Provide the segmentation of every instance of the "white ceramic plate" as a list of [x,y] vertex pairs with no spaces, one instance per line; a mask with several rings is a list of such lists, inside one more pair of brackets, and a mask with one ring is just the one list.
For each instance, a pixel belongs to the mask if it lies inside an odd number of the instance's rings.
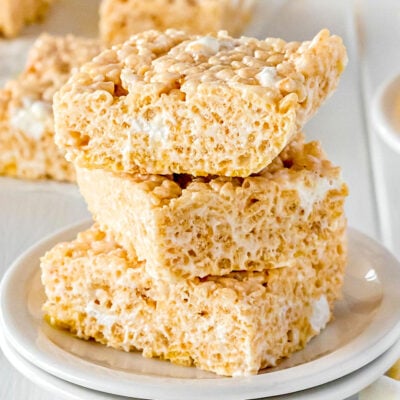
[[134,400],[133,398],[129,398],[112,395],[87,389],[60,379],[35,366],[22,357],[7,341],[2,333],[0,333],[0,348],[7,359],[20,373],[37,385],[49,392],[57,396],[57,399],[74,400]]
[[1,326],[7,339],[27,360],[53,375],[85,387],[114,394],[144,398],[171,399],[203,399],[214,397],[221,399],[235,399],[256,398],[284,394],[299,391],[329,382],[344,376],[362,367],[378,357],[396,341],[400,333],[400,265],[389,252],[377,243],[354,230],[349,230],[349,262],[344,289],[344,299],[336,304],[335,319],[321,335],[310,342],[307,348],[281,363],[278,368],[265,370],[256,376],[237,378],[224,378],[192,368],[181,367],[157,360],[145,359],[138,353],[126,353],[114,350],[98,344],[77,339],[65,332],[51,328],[42,319],[41,306],[44,300],[38,264],[40,256],[58,242],[73,239],[78,232],[88,227],[88,222],[67,229],[37,244],[20,257],[11,267],[5,276],[1,288]]
[[400,381],[394,379],[384,375],[379,378],[366,388],[361,391],[359,395],[359,400],[395,400],[400,399]]
[[[274,396],[273,400],[322,400],[337,400],[344,399],[361,390],[374,381],[386,371],[395,361],[400,355],[400,339],[383,354],[369,364],[349,375],[329,383],[310,389],[288,395],[278,396]],[[60,379],[43,371],[26,360],[14,349],[0,332],[0,347],[6,357],[15,368],[34,383],[57,396],[67,400],[126,400],[129,398],[107,394],[82,387]],[[373,396],[369,398],[376,400]],[[356,400],[352,398],[347,400]]]

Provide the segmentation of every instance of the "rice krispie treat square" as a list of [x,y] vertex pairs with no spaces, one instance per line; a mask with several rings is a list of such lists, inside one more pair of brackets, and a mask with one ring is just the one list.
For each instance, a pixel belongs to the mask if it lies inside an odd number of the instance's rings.
[[32,179],[49,178],[58,180],[73,181],[75,177],[74,167],[67,161],[54,142],[54,123],[52,107],[53,95],[67,80],[72,70],[88,61],[100,52],[101,48],[98,41],[74,37],[70,35],[65,37],[56,37],[45,34],[37,39],[29,53],[24,71],[14,80],[9,81],[0,92],[0,175],[6,175],[15,177]]
[[203,277],[210,275],[223,275],[235,270],[260,271],[272,268],[295,266],[303,259],[313,259],[344,235],[345,228],[344,201],[348,191],[342,179],[340,169],[329,163],[317,142],[305,144],[300,134],[274,161],[271,165],[257,175],[245,178],[209,177],[141,175],[118,174],[102,170],[77,168],[77,180],[82,194],[94,219],[104,231],[111,232],[116,241],[127,250],[129,254],[147,262],[148,273],[153,277],[173,281],[180,278]]
[[34,22],[43,18],[49,6],[52,2],[52,0],[0,0],[0,35],[10,38],[18,35],[24,25]]
[[169,28],[181,29],[192,34],[206,34],[222,30],[226,30],[234,36],[240,35],[250,18],[254,4],[254,0],[195,0],[103,0],[100,7],[100,35],[105,42],[111,44],[122,43],[132,35],[146,30],[153,29],[163,31]]
[[93,339],[109,346],[127,351],[140,350],[145,357],[157,357],[184,365],[192,365],[219,374],[233,376],[255,374],[262,368],[275,365],[278,360],[304,347],[307,342],[321,331],[331,318],[334,300],[339,297],[345,268],[345,245],[338,237],[317,254],[314,263],[309,259],[299,259],[296,265],[291,268],[281,268],[259,272],[236,272],[223,277],[209,276],[203,279],[181,280],[174,284],[152,279],[147,273],[143,262],[131,257],[109,235],[94,227],[71,242],[57,245],[41,259],[42,279],[47,297],[44,310],[51,324],[68,329],[80,338]]
[[191,36],[181,31],[168,30],[164,33],[151,31],[136,35],[123,44],[106,50],[91,62],[84,65],[54,97],[54,106],[56,126],[56,142],[66,153],[67,158],[82,167],[97,168],[130,173],[163,174],[177,173],[198,176],[216,175],[246,177],[263,169],[277,156],[305,122],[313,115],[323,101],[336,87],[347,60],[345,47],[339,37],[330,35],[327,30],[321,31],[312,41],[287,43],[280,39],[259,40],[245,37],[235,40],[222,31],[216,36]]

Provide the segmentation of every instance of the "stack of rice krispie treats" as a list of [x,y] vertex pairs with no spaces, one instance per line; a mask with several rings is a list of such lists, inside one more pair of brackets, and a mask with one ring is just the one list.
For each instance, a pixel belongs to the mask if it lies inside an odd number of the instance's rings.
[[342,40],[324,29],[311,41],[300,43],[273,39],[233,38],[222,32],[214,35],[192,36],[181,31],[147,31],[133,36],[127,42],[104,51],[74,74],[54,97],[56,142],[76,167],[79,186],[96,223],[73,241],[56,245],[41,259],[42,279],[47,297],[44,310],[51,324],[68,329],[82,339],[89,338],[124,351],[139,350],[147,357],[155,357],[229,376],[254,374],[305,346],[331,320],[334,303],[340,296],[346,260],[344,200],[348,192],[339,168],[332,165],[317,142],[306,143],[301,128],[336,87],[347,60]]

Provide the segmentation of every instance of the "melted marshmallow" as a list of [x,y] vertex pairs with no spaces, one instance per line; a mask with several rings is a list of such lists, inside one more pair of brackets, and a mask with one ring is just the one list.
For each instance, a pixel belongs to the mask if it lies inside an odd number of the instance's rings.
[[320,298],[313,303],[313,311],[312,315],[309,320],[312,327],[316,332],[320,332],[326,325],[329,321],[330,317],[330,309],[329,304],[325,296],[323,294]]
[[200,38],[195,41],[189,43],[186,47],[186,51],[204,55],[207,56],[211,56],[217,54],[220,49],[220,42],[216,39],[212,37],[208,36],[205,36]]
[[34,101],[25,97],[22,107],[13,109],[11,111],[10,123],[12,127],[21,131],[34,140],[39,140],[43,135],[45,133],[48,121],[52,116],[52,109],[51,104],[43,101]]
[[149,122],[142,118],[132,119],[128,122],[131,127],[129,131],[126,139],[125,144],[122,150],[122,158],[124,165],[130,165],[130,157],[133,150],[132,141],[132,133],[143,133],[148,135],[151,142],[156,142],[162,146],[163,145],[167,144],[169,135],[169,129],[164,119],[163,115],[157,115],[154,119]]
[[142,132],[148,134],[151,141],[156,141],[161,142],[165,144],[168,140],[169,135],[169,131],[168,127],[165,122],[165,119],[162,114],[161,115],[157,115],[149,122],[141,118],[134,119],[130,120],[130,124],[133,132]]
[[132,71],[126,68],[123,68],[121,72],[121,81],[127,83],[125,84],[131,85],[135,84],[139,79],[138,75],[137,75]]
[[261,86],[266,87],[268,87],[275,86],[278,81],[278,79],[277,72],[275,67],[264,67],[256,76]]
[[304,209],[304,213],[306,217],[310,214],[313,208],[314,204],[324,200],[327,194],[331,190],[337,190],[341,188],[342,184],[341,180],[332,180],[325,178],[321,178],[316,181],[317,182],[315,186],[306,186],[303,182],[298,184],[296,189],[300,198],[300,206]]
[[88,316],[91,317],[95,318],[97,320],[98,324],[104,326],[105,334],[109,334],[113,325],[117,322],[118,322],[118,318],[115,316],[107,315],[98,310],[96,304],[95,306],[94,302],[89,302],[85,308],[85,311]]

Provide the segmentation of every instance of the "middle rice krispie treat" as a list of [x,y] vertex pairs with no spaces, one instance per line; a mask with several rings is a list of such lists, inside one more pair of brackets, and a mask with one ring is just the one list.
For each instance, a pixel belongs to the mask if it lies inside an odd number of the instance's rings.
[[181,31],[168,30],[164,33],[149,31],[133,36],[125,43],[105,51],[91,62],[84,65],[54,97],[54,104],[57,144],[66,152],[67,158],[82,167],[97,168],[130,173],[163,174],[177,173],[198,176],[216,175],[246,177],[263,169],[277,156],[307,120],[313,115],[323,101],[336,87],[347,60],[345,47],[339,37],[330,35],[327,30],[321,31],[312,41],[287,43],[280,39],[259,40],[245,37],[235,39],[222,32],[215,36],[191,36]]
[[226,29],[233,36],[239,36],[250,17],[254,4],[254,0],[164,0],[103,0],[100,7],[100,35],[103,41],[109,44],[122,43],[132,35],[146,30],[153,29],[163,31],[169,28],[177,28],[193,34],[206,34]]
[[111,232],[117,242],[125,248],[131,256],[137,256],[139,260],[147,260],[146,267],[151,276],[168,280],[191,277],[213,275],[223,275],[235,270],[260,271],[272,268],[295,266],[325,252],[327,248],[341,242],[345,230],[344,201],[347,194],[347,188],[342,179],[340,169],[329,163],[317,142],[305,144],[303,136],[299,135],[267,168],[257,175],[246,178],[207,177],[198,179],[188,175],[160,176],[118,174],[102,170],[77,168],[77,178],[80,189],[95,219],[104,231]]
[[14,80],[8,82],[0,92],[0,175],[8,175],[13,177],[33,179],[48,178],[66,181],[73,181],[75,177],[74,167],[67,161],[54,142],[54,123],[52,107],[53,95],[67,80],[72,70],[88,61],[100,52],[101,48],[98,41],[94,40],[74,37],[70,35],[65,37],[56,37],[45,34],[37,39],[29,53],[24,71]]
[[140,349],[145,357],[158,357],[183,365],[192,365],[224,375],[234,376],[254,374],[264,367],[276,365],[277,361],[304,347],[308,341],[322,330],[331,318],[334,300],[339,297],[343,280],[346,252],[341,234],[333,241],[329,241],[323,251],[317,251],[308,259],[299,258],[293,267],[268,270],[261,272],[237,272],[221,277],[209,276],[202,279],[180,280],[173,284],[153,279],[148,274],[144,263],[131,256],[113,240],[112,235],[103,232],[95,226],[71,242],[58,244],[44,256],[41,261],[42,279],[47,297],[44,310],[50,323],[69,330],[80,338],[93,339],[109,346],[127,351]]

